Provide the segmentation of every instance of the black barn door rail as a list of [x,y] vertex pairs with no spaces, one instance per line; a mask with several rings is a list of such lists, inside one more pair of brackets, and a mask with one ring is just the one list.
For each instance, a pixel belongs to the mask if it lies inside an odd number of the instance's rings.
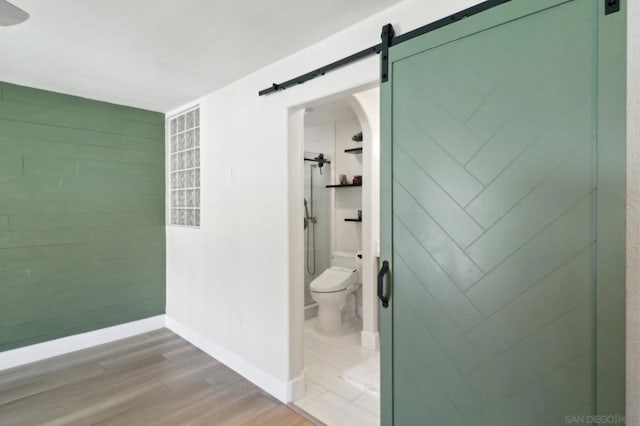
[[381,64],[381,78],[382,82],[387,81],[388,76],[387,51],[389,47],[394,46],[414,38],[464,19],[505,3],[512,0],[487,0],[471,7],[438,20],[401,35],[395,36],[392,25],[388,24],[383,27],[381,38],[382,42],[324,66],[314,70],[278,84],[274,83],[269,87],[259,91],[259,96],[267,95],[276,92],[304,83],[317,77],[323,76],[328,72],[375,54],[383,53]]

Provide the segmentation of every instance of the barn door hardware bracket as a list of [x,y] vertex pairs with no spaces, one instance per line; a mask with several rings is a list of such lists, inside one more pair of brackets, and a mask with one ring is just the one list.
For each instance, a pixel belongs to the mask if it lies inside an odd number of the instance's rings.
[[391,24],[387,24],[383,27],[381,37],[382,41],[381,46],[381,82],[383,83],[388,81],[389,73],[389,48],[393,41],[395,34],[394,28]]
[[614,13],[621,11],[620,10],[621,5],[620,4],[621,0],[604,0],[605,6],[605,15],[608,15]]

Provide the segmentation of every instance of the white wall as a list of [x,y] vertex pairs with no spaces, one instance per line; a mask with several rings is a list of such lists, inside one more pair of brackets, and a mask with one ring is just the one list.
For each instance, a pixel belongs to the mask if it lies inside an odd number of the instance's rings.
[[333,159],[335,147],[335,127],[332,122],[331,124],[312,126],[305,126],[304,131],[304,150],[315,153],[321,153],[325,154],[325,158]]
[[375,281],[379,265],[380,205],[380,117],[379,113],[380,101],[379,87],[375,88],[355,94],[351,99],[351,105],[359,120],[363,125],[363,142],[366,146],[362,153],[363,163],[363,220],[362,224],[363,240],[363,254],[362,277],[363,283],[372,283],[368,286],[364,285],[362,289],[362,307],[363,329],[361,333],[361,343],[364,347],[374,350],[379,347],[378,318],[379,312]]
[[[301,210],[291,207],[301,205],[302,186],[289,180],[289,173],[301,173],[301,152],[288,150],[288,141],[302,138],[302,113],[295,113],[295,108],[331,94],[351,93],[377,81],[379,74],[378,57],[371,57],[303,85],[272,96],[258,97],[256,92],[273,82],[292,77],[377,43],[382,25],[391,22],[399,34],[477,3],[473,0],[453,0],[446,2],[406,0],[401,3],[294,55],[280,61],[200,99],[202,120],[202,227],[199,231],[167,227],[167,314],[207,339],[229,350],[286,388],[291,382],[300,376],[302,369],[302,354],[290,358],[291,347],[300,347],[302,313],[295,310],[293,301],[302,307],[303,294],[289,287],[290,276],[302,273],[302,258],[289,262],[289,244],[302,241]],[[635,237],[630,241],[629,282],[629,341],[637,343],[640,336],[638,310],[638,281],[640,277],[637,243],[640,238],[639,226],[629,221]],[[635,376],[629,380],[629,410],[640,408],[640,383],[637,372],[638,344],[629,349],[629,366],[635,366]],[[640,185],[637,171],[630,170],[631,192]],[[637,145],[630,145],[630,161],[640,158]],[[636,144],[640,138],[637,126],[629,129]],[[632,212],[640,212],[640,203],[635,195]],[[276,396],[290,401],[292,394],[284,391]],[[634,23],[639,19],[637,2],[631,2],[635,13]],[[229,183],[225,178],[230,167],[233,180]],[[629,88],[639,94],[636,80]],[[636,121],[640,111],[636,108],[631,118]]]

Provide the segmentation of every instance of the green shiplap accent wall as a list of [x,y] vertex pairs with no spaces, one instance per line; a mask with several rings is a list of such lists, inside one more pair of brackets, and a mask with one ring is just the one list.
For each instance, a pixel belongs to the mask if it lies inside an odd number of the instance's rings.
[[165,313],[164,146],[164,114],[106,103],[0,82],[0,351],[7,350]]

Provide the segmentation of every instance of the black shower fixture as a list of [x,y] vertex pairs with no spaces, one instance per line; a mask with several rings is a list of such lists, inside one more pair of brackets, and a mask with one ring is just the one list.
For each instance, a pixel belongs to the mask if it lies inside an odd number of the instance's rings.
[[320,170],[320,172],[325,163],[329,163],[330,165],[330,161],[324,158],[324,154],[320,153],[315,159],[318,163],[318,166]]
[[325,158],[323,153],[319,153],[315,158],[304,158],[304,161],[310,161],[318,163],[317,165],[319,169],[320,174],[322,175],[322,167],[326,164],[332,164],[329,160]]
[[319,154],[314,158],[304,158],[304,161],[309,161],[316,162],[318,163],[318,167],[321,168],[326,164],[331,164],[330,160],[329,160],[325,158],[323,152]]

